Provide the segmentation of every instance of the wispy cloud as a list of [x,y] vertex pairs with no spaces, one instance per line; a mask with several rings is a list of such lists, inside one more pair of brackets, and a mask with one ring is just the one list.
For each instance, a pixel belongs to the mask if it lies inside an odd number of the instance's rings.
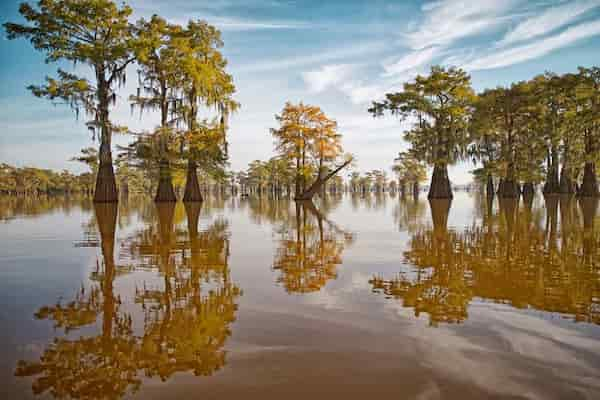
[[462,0],[440,0],[426,3],[422,8],[424,19],[418,27],[403,35],[404,42],[411,48],[416,50],[428,48],[432,46],[444,46],[452,43],[459,39],[489,30],[506,21],[508,14],[520,0],[505,0],[501,1],[493,0],[468,1]]
[[481,70],[499,68],[538,58],[558,49],[563,48],[581,40],[595,36],[600,35],[600,20],[578,25],[570,28],[558,34],[531,43],[510,48],[482,57],[464,65],[464,67],[470,70]]
[[333,61],[353,58],[382,52],[387,48],[386,44],[381,42],[366,42],[362,43],[355,43],[348,46],[335,49],[323,49],[319,50],[313,54],[308,54],[299,56],[267,60],[256,63],[245,65],[236,70],[239,72],[263,72],[300,67],[317,64],[327,63]]
[[582,1],[570,1],[547,9],[537,15],[520,22],[514,29],[510,30],[498,44],[504,46],[542,36],[552,32],[575,21],[589,11],[600,6],[600,0],[584,0]]
[[348,64],[333,64],[329,65],[325,65],[318,69],[301,73],[302,77],[311,92],[319,93],[328,88],[336,85],[347,79],[352,73],[355,67],[354,65]]
[[413,51],[404,55],[392,62],[382,65],[385,71],[384,76],[392,76],[410,72],[430,62],[440,54],[440,47],[435,46],[424,49]]

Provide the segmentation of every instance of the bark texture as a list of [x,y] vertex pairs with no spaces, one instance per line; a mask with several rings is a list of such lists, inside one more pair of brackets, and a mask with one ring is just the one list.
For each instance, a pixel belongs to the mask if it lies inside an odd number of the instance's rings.
[[202,202],[203,198],[201,193],[198,179],[197,174],[197,166],[195,162],[189,161],[188,163],[186,183],[183,200],[185,202]]
[[303,201],[312,200],[315,194],[320,191],[324,184],[341,170],[351,163],[352,161],[350,158],[341,165],[336,168],[331,172],[323,177],[318,176],[314,183],[306,190],[301,193],[301,194],[296,196],[295,200],[299,201]]
[[548,169],[547,178],[543,189],[543,193],[549,195],[554,194],[558,194],[560,190],[558,168],[558,155],[556,151],[552,150],[551,154],[548,160]]
[[486,191],[486,195],[489,197],[494,197],[494,185],[492,176],[488,174],[487,176]]
[[176,202],[177,200],[174,189],[172,183],[172,178],[169,163],[165,160],[161,160],[159,167],[159,181],[155,198],[155,202]]
[[514,198],[518,198],[520,194],[520,187],[518,183],[514,180],[510,179],[504,179],[501,183],[498,188],[498,193],[499,197],[504,198],[508,198],[512,199]]
[[114,171],[112,163],[112,157],[109,144],[102,143],[100,147],[99,162],[99,167],[97,175],[93,202],[100,203],[114,203],[118,202],[118,193]]
[[428,197],[430,199],[452,199],[453,196],[446,165],[438,165],[436,164],[433,171],[431,181]]
[[571,179],[570,172],[569,168],[563,166],[561,170],[559,185],[559,194],[572,194],[576,193],[576,186],[575,182]]
[[522,189],[522,193],[524,198],[533,198],[533,197],[535,193],[535,189],[534,184],[530,182],[526,182],[525,184],[524,182]]
[[596,176],[595,165],[593,162],[586,162],[584,170],[583,180],[578,194],[583,197],[598,197],[598,185]]

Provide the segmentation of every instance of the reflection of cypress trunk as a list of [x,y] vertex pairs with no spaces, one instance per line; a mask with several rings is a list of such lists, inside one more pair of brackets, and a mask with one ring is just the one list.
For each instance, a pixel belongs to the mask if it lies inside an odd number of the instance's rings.
[[100,241],[104,267],[104,275],[101,286],[103,301],[103,311],[102,334],[104,345],[109,347],[112,334],[112,326],[115,313],[115,302],[113,288],[113,281],[115,277],[114,248],[117,214],[118,206],[114,204],[96,204],[94,208],[100,236]]
[[548,157],[548,169],[547,178],[543,190],[543,194],[555,194],[559,193],[559,186],[558,163],[558,155],[557,151],[553,146],[551,151]]
[[447,226],[449,213],[451,206],[451,199],[430,199],[429,201],[431,214],[434,230],[438,235],[446,236],[447,231]]
[[596,242],[594,238],[594,221],[596,216],[598,205],[598,198],[583,197],[579,201],[583,216],[583,223],[584,227],[583,236],[583,260],[584,264],[589,264],[593,262],[593,258],[596,252]]
[[586,162],[584,169],[583,179],[578,195],[585,197],[597,197],[599,193],[598,192],[598,185],[596,175],[595,166],[595,162]]
[[105,203],[118,201],[118,194],[115,176],[112,163],[111,144],[111,129],[109,119],[109,85],[105,77],[105,73],[103,68],[97,67],[96,71],[98,86],[97,92],[98,100],[98,118],[101,130],[100,135],[101,144],[99,154],[99,164],[94,197],[94,202]]
[[406,191],[406,184],[404,180],[399,180],[398,184],[399,190],[401,197],[405,197]]
[[420,187],[418,182],[414,182],[412,186],[413,197],[414,199],[418,199],[420,191]]
[[451,187],[450,182],[448,177],[447,166],[446,164],[436,164],[433,170],[429,192],[428,197],[430,199],[451,199],[453,196]]
[[168,160],[162,159],[159,164],[159,181],[155,198],[155,202],[176,202],[176,198],[172,183],[171,171]]
[[516,213],[518,204],[518,200],[511,198],[500,198],[499,201],[499,207],[500,211],[503,215],[507,226],[508,234],[507,243],[511,239],[512,233],[514,229],[516,217]]
[[194,161],[188,160],[187,175],[185,190],[183,200],[185,202],[202,202],[203,200],[202,195],[200,191],[199,183],[197,175],[197,166]]
[[549,248],[556,248],[556,241],[558,221],[558,198],[554,196],[549,197],[545,197],[546,209],[546,232],[548,243]]
[[184,203],[184,207],[186,212],[187,220],[187,226],[190,238],[190,241],[194,241],[198,235],[198,225],[200,213],[203,204],[195,202],[197,203]]

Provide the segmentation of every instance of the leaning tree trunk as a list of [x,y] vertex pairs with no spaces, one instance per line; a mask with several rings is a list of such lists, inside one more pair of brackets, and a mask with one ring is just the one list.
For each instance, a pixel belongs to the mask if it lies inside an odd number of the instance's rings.
[[201,193],[198,179],[197,174],[197,167],[196,163],[190,160],[188,163],[186,184],[184,193],[183,202],[202,202],[203,198]]
[[320,190],[327,181],[352,162],[352,159],[349,159],[342,164],[324,177],[321,177],[320,174],[312,185],[298,196],[296,196],[294,200],[301,201],[311,200],[316,193]]
[[172,178],[169,164],[168,160],[161,160],[159,164],[159,181],[155,198],[155,202],[175,202],[177,201],[172,182]]
[[594,162],[585,162],[583,180],[578,194],[583,197],[597,197],[599,194],[598,189],[598,185],[596,177],[595,164]]
[[453,196],[451,187],[450,182],[448,177],[447,166],[444,164],[436,164],[433,171],[431,181],[428,197],[430,199],[451,199]]
[[99,166],[97,175],[93,202],[99,203],[109,203],[118,202],[118,194],[115,176],[112,161],[112,156],[110,148],[110,142],[103,136],[99,154]]

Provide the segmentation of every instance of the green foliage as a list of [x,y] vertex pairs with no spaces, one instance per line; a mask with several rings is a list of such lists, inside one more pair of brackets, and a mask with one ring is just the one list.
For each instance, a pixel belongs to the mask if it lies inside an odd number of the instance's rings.
[[384,102],[374,102],[369,111],[373,116],[381,116],[387,112],[411,123],[411,127],[404,136],[420,159],[431,165],[446,165],[454,163],[464,155],[468,142],[468,129],[472,109],[476,96],[471,87],[470,78],[466,72],[460,69],[434,66],[428,76],[418,75],[413,82],[405,83],[403,92],[387,93]]

